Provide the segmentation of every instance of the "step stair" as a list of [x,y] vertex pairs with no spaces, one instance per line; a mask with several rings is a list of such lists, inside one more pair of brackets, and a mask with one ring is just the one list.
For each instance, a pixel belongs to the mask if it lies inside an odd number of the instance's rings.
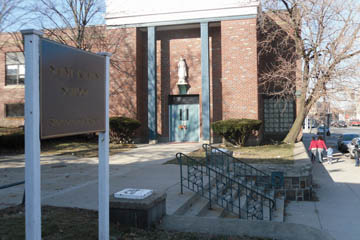
[[[284,197],[279,197],[275,198],[275,190],[271,188],[270,176],[265,173],[258,170],[245,163],[241,163],[237,166],[238,172],[234,174],[231,162],[237,160],[228,155],[221,156],[218,155],[211,159],[216,161],[216,165],[207,165],[208,161],[199,161],[181,153],[177,153],[177,157],[181,163],[183,157],[189,165],[182,166],[187,170],[182,173],[181,179],[183,188],[193,192],[193,196],[188,196],[186,201],[179,205],[178,209],[172,212],[176,215],[183,216],[222,218],[238,218],[246,220],[257,220],[283,222],[284,218]],[[244,167],[243,171],[239,166]],[[240,175],[245,172],[246,175]],[[263,182],[256,182],[259,180]]]

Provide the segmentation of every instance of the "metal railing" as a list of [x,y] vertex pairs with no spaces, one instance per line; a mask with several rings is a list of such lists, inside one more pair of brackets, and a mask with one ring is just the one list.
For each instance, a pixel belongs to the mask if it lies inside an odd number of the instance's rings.
[[269,211],[269,220],[271,220],[272,209],[275,207],[275,200],[267,195],[240,182],[236,179],[227,174],[225,174],[217,168],[211,166],[200,160],[197,160],[182,153],[177,153],[176,156],[179,162],[180,167],[181,189],[182,194],[184,187],[190,190],[198,193],[204,198],[209,200],[210,209],[213,203],[238,216],[239,218],[251,220],[264,220],[264,207],[267,207]]
[[206,159],[207,165],[212,167],[231,177],[246,185],[251,187],[251,188],[268,195],[271,189],[272,189],[271,176],[260,170],[234,157],[230,154],[220,149],[207,144],[203,144],[203,148],[206,154]]

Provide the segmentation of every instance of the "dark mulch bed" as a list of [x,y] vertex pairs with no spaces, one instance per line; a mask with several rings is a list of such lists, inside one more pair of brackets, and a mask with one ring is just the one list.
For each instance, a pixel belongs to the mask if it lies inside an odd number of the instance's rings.
[[[73,240],[85,240],[98,239],[98,215],[96,211],[74,208],[42,206],[42,238],[46,240],[62,240],[66,239]],[[156,229],[145,230],[134,228],[130,228],[119,225],[111,224],[110,229],[110,239],[133,240],[209,240],[266,240],[259,238],[241,237],[235,236],[231,237],[223,236],[213,236],[205,234],[174,232],[169,232]],[[16,240],[25,239],[25,226],[24,228],[25,216],[23,206],[16,206],[0,210],[0,240]]]

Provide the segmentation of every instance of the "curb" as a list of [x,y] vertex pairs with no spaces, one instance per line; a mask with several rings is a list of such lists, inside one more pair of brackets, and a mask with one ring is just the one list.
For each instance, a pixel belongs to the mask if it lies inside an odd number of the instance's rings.
[[162,222],[159,226],[159,228],[169,231],[191,232],[217,235],[234,236],[244,236],[265,238],[269,238],[275,240],[290,240],[288,239],[297,240],[336,240],[328,233],[312,227],[300,224],[271,222],[265,221],[246,221],[239,219],[229,219],[201,217],[191,217],[168,215],[163,218]]

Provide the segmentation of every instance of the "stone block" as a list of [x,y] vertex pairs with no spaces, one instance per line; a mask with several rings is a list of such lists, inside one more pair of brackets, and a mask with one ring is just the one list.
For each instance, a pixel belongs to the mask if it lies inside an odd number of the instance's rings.
[[286,193],[286,200],[296,200],[296,194],[294,190],[287,190]]
[[299,177],[293,177],[292,180],[292,184],[294,185],[298,185],[299,183]]
[[311,196],[310,192],[312,191],[308,190],[304,190],[304,201],[310,201],[311,200]]
[[291,189],[292,185],[292,181],[291,178],[285,178],[284,181],[284,188],[287,189]]
[[110,197],[110,221],[116,223],[128,226],[142,228],[148,228],[160,221],[162,217],[166,215],[166,193],[160,193],[154,191],[152,195],[144,199],[134,199],[114,198],[113,193]]

